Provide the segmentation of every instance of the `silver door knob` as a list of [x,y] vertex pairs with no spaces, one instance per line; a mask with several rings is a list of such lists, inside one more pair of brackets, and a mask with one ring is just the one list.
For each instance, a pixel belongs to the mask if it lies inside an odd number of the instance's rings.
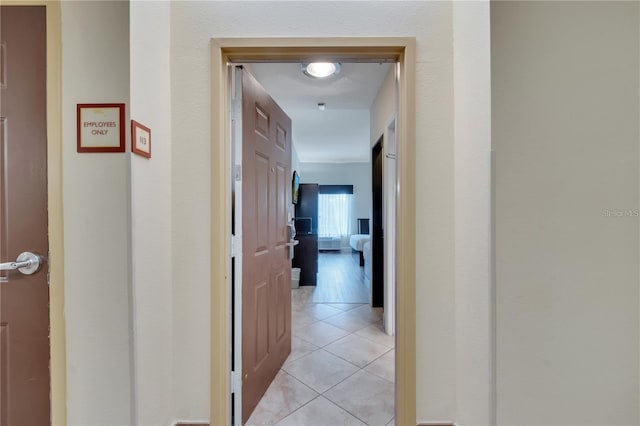
[[23,274],[28,275],[33,274],[39,270],[43,261],[42,257],[34,253],[30,252],[22,252],[17,258],[15,262],[8,262],[0,264],[0,270],[17,270]]

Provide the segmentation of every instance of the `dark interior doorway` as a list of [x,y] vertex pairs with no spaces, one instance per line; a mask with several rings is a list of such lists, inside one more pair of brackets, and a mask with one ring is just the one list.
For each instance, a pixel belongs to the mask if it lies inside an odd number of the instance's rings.
[[372,295],[371,302],[373,307],[384,307],[384,231],[383,208],[384,201],[383,196],[383,137],[381,137],[372,149],[372,202],[373,206],[372,213],[371,255],[371,289]]

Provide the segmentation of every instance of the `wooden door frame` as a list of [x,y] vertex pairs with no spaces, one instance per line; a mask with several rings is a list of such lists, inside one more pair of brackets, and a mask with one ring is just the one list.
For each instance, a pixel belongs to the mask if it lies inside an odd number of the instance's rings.
[[66,398],[66,334],[64,314],[64,247],[62,181],[62,159],[61,70],[61,8],[60,1],[52,0],[2,0],[2,6],[44,6],[46,10],[46,33],[47,41],[46,52],[47,134],[47,171],[49,262],[50,340],[50,363],[51,425],[65,425],[67,421]]
[[231,147],[229,121],[228,62],[302,62],[320,58],[345,61],[364,61],[376,59],[391,59],[399,63],[398,106],[396,132],[397,142],[398,180],[399,184],[397,226],[396,365],[396,425],[416,425],[416,416],[415,267],[415,191],[416,187],[415,168],[415,38],[401,37],[377,38],[219,38],[211,40],[211,280],[211,360],[210,425],[231,425],[231,294]]

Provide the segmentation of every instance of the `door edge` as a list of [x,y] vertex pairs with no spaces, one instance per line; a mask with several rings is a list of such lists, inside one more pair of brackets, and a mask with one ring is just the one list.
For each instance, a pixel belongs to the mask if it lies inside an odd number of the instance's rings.
[[66,326],[64,312],[65,289],[64,262],[63,185],[62,142],[61,87],[62,83],[61,20],[61,6],[59,1],[45,0],[47,25],[47,141],[49,238],[50,296],[51,412],[51,425],[67,425]]

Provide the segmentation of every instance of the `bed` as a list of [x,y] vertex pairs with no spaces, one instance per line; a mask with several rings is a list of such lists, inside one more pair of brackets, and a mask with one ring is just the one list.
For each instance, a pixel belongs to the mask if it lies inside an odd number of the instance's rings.
[[364,260],[363,253],[365,244],[370,241],[370,234],[355,234],[350,237],[349,243],[352,249],[359,252],[360,260],[360,266],[364,266]]
[[371,241],[364,243],[363,247],[364,269],[364,274],[366,279],[371,280]]
[[365,244],[370,241],[369,218],[357,218],[358,230],[358,234],[351,235],[349,243],[353,250],[359,252],[359,263],[363,268],[365,264],[363,255],[364,249]]

